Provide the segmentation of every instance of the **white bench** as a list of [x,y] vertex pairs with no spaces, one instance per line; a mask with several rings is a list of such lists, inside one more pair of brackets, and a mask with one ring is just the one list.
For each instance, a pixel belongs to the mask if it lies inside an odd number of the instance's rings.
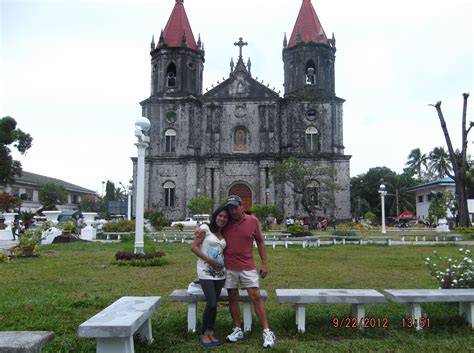
[[346,242],[356,242],[360,245],[362,245],[362,241],[363,237],[359,236],[338,236],[338,240],[341,240],[343,246],[344,244],[345,246]]
[[123,297],[118,300],[79,326],[78,333],[80,337],[96,338],[97,342],[97,353],[134,353],[133,335],[136,333],[143,339],[149,343],[153,342],[150,317],[161,304],[161,297]]
[[423,329],[423,323],[426,319],[422,316],[421,307],[421,303],[444,302],[459,302],[459,315],[465,317],[473,329],[474,327],[474,289],[468,288],[470,289],[432,289],[426,290],[422,289],[384,290],[384,295],[391,301],[405,304],[406,312],[407,316],[412,320],[410,326],[414,327],[418,330]]
[[299,332],[305,332],[305,306],[308,304],[351,304],[351,310],[350,317],[355,319],[357,327],[361,329],[365,328],[364,327],[365,309],[364,304],[380,304],[385,302],[385,297],[380,293],[371,289],[276,289],[276,295],[277,303],[284,304],[295,304],[295,312],[296,324]]
[[42,347],[44,346],[54,339],[54,333],[49,331],[5,331],[0,333],[0,352],[30,353],[40,352]]
[[449,241],[462,241],[462,237],[463,238],[462,234],[455,234],[443,233],[439,233],[438,236],[442,239],[440,240]]
[[391,245],[391,242],[393,238],[389,236],[368,236],[367,239],[369,244],[374,244],[382,242],[389,246]]
[[[197,302],[205,302],[205,298],[203,292],[201,291],[191,294],[184,290],[177,289],[172,292],[169,297],[169,302],[184,302],[188,303],[188,332],[196,332],[197,318]],[[246,332],[251,330],[252,322],[251,303],[246,290],[239,290],[240,301],[243,302],[243,311],[244,331]],[[228,294],[226,289],[222,289],[219,301],[228,301]],[[268,297],[266,290],[260,290],[261,296],[264,301],[266,301]]]

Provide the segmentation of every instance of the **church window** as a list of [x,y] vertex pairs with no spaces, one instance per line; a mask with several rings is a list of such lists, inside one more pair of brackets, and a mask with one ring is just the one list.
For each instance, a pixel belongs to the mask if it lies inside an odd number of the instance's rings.
[[165,131],[165,152],[168,153],[172,153],[176,152],[176,131],[173,129],[169,129]]
[[316,117],[316,110],[314,109],[309,109],[307,112],[307,118],[309,121],[313,121]]
[[318,130],[314,127],[308,127],[305,132],[306,140],[306,151],[309,152],[318,152],[319,150],[319,139]]
[[315,66],[314,62],[310,60],[306,65],[306,69],[305,80],[306,85],[315,85],[316,83]]
[[166,77],[167,81],[167,87],[175,87],[176,85],[176,66],[173,62],[168,65]]
[[164,191],[165,202],[165,207],[174,207],[175,205],[175,185],[172,181],[168,181],[164,183],[163,187]]
[[245,151],[247,150],[248,142],[248,135],[246,129],[242,127],[240,127],[235,129],[234,134],[234,151]]

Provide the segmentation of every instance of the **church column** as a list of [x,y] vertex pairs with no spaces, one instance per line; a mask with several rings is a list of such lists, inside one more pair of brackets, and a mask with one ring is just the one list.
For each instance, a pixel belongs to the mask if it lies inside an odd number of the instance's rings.
[[184,214],[187,214],[186,209],[187,204],[190,199],[197,196],[197,166],[196,162],[188,161],[186,165],[185,188],[186,191],[184,200],[181,201],[181,206],[184,211]]
[[266,187],[266,170],[265,166],[260,165],[259,171],[260,171],[259,175],[260,175],[260,184],[259,188],[260,198],[260,204],[265,205],[266,203],[266,195],[265,191]]

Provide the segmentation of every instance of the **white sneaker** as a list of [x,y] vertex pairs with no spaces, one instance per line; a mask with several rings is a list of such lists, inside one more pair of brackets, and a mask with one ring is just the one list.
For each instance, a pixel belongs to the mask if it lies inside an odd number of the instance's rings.
[[233,327],[233,332],[226,337],[226,341],[234,343],[244,338],[244,335],[240,327],[235,327],[234,329]]
[[271,348],[274,346],[275,340],[276,339],[274,333],[270,330],[266,332],[263,332],[263,337],[264,341],[263,346],[265,348]]

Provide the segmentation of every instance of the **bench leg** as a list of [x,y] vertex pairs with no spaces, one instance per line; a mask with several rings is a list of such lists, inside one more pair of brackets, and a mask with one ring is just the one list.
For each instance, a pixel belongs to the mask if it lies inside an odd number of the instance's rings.
[[305,332],[305,305],[297,304],[295,306],[295,315],[298,332],[303,333]]
[[197,314],[197,303],[188,303],[188,332],[196,332]]
[[114,338],[97,338],[97,342],[96,353],[134,353],[134,348],[133,337],[118,337]]
[[243,314],[244,328],[244,332],[248,332],[251,331],[252,321],[251,303],[245,302],[243,304]]
[[151,325],[151,320],[152,319],[148,318],[137,331],[137,333],[140,337],[141,340],[146,341],[149,343],[152,343],[153,341]]
[[346,242],[345,239],[342,239],[342,245],[345,245]]
[[471,329],[472,327],[474,330],[474,302],[460,302],[459,305],[459,312],[460,316],[464,317],[471,325]]
[[285,240],[284,245],[284,246],[287,250],[288,246],[288,240]]
[[422,329],[419,324],[421,316],[422,318],[421,309],[421,304],[417,303],[407,303],[406,306],[406,313],[408,317],[409,317],[413,320],[413,324],[417,331],[418,330]]
[[363,330],[364,328],[365,309],[364,304],[351,304],[351,317],[356,318],[357,320],[357,324],[360,330]]
[[391,246],[391,239],[387,239],[387,245],[390,246]]
[[272,248],[275,249],[276,245],[275,239],[272,243]]

